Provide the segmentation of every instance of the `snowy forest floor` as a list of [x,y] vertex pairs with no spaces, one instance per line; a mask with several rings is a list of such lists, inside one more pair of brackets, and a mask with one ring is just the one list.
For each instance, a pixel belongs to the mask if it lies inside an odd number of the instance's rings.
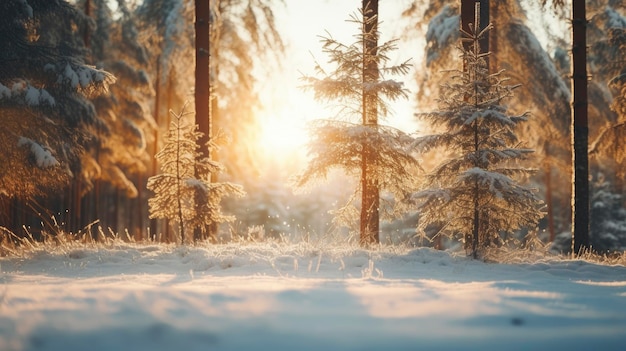
[[271,243],[182,246],[113,242],[106,244],[65,245],[54,249],[33,248],[19,257],[0,257],[0,350],[256,350],[551,350],[624,350],[626,343],[626,267],[578,260],[548,258],[531,263],[487,263],[451,253],[422,248],[384,247],[373,251],[360,248]]

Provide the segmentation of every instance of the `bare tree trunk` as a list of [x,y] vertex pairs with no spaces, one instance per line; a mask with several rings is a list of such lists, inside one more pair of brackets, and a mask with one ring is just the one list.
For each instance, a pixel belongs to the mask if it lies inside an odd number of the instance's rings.
[[[137,219],[135,225],[136,230],[132,234],[136,242],[137,241],[143,241],[145,237],[144,234],[145,227],[144,200],[144,196],[143,191],[147,186],[145,175],[140,173],[141,174],[137,174],[137,197],[133,200],[136,204],[135,209],[135,215]],[[132,213],[134,211],[128,211]]]
[[[217,58],[218,51],[214,42],[214,47],[209,57],[209,70],[213,72],[209,76],[209,89],[215,91],[218,83],[219,71],[218,56]],[[210,96],[209,113],[211,123],[211,127],[213,127],[213,123],[218,123],[219,128],[220,116],[218,106],[218,96],[214,92],[213,96]],[[217,243],[218,223],[216,222],[211,222],[205,233],[210,242]],[[218,182],[218,174],[215,172],[211,174],[211,182],[214,183]],[[213,160],[219,162],[219,156],[218,152],[211,155]]]
[[[552,167],[547,160],[545,163],[545,176],[546,196],[547,218],[548,222],[549,242],[553,242],[556,235],[555,231],[554,214],[554,203],[553,199],[552,178]],[[549,152],[546,147],[546,161],[549,156],[547,153]]]
[[589,248],[589,192],[588,141],[588,113],[587,86],[586,29],[586,5],[584,0],[575,1],[571,2],[573,7],[572,16],[572,99],[572,164],[573,168],[572,195],[572,227],[573,237],[572,248],[575,255]]
[[[211,137],[210,94],[210,76],[209,72],[210,62],[210,9],[209,0],[195,0],[196,19],[195,26],[196,65],[195,80],[195,99],[196,123],[202,135],[198,140],[198,144],[200,149],[200,158],[206,158],[210,157],[210,151],[208,147],[208,143]],[[198,227],[194,232],[194,240],[201,238],[201,231]],[[206,231],[211,231],[211,226],[207,226]],[[198,178],[200,174],[195,174]],[[207,233],[209,237],[212,233]]]
[[[161,71],[161,57],[159,56],[156,61],[156,72],[155,91],[154,114],[155,128],[153,137],[154,139],[153,143],[152,162],[152,172],[151,176],[155,176],[158,171],[158,164],[155,156],[158,152],[159,148],[158,148],[160,132],[160,99]],[[158,231],[158,220],[154,218],[150,220],[150,234],[152,242],[156,242]]]
[[80,179],[75,179],[73,184],[71,185],[72,191],[71,205],[69,207],[71,222],[70,228],[69,232],[77,232],[80,228],[81,216],[81,198],[82,188]]
[[185,233],[184,220],[182,206],[182,194],[181,185],[182,181],[180,165],[182,156],[181,153],[181,126],[182,121],[181,121],[179,116],[177,121],[176,152],[176,197],[177,201],[178,221],[179,233],[181,237],[181,245],[184,245]]
[[[166,93],[167,93],[167,97],[166,101],[167,111],[171,111],[173,107],[174,101],[173,102],[174,95],[173,90],[175,78],[175,71],[170,70],[168,74],[168,79]],[[174,233],[172,233],[172,228],[171,228],[169,219],[165,219],[165,235],[167,243],[172,243],[176,241],[173,239]],[[167,120],[165,125],[169,128],[172,121],[170,113],[166,113],[166,118]]]
[[[379,77],[377,56],[378,26],[378,0],[363,0],[362,4],[364,20],[363,34],[364,38],[363,49],[363,72],[362,119],[363,125],[376,129],[378,124],[377,111],[377,93],[373,91],[366,91],[365,84],[378,81]],[[360,220],[360,245],[366,245],[379,243],[379,207],[380,203],[379,186],[375,170],[376,166],[373,161],[373,148],[367,140],[363,140],[361,163],[362,172],[361,177],[362,196]]]
[[[498,17],[498,1],[491,4],[487,0],[485,4],[481,4],[481,28],[491,23],[494,25],[488,33],[488,45],[485,49],[489,50],[492,54],[487,57],[490,72],[495,72],[499,71],[498,56],[498,36],[499,24],[497,23]],[[482,11],[483,7],[487,7],[487,11]]]

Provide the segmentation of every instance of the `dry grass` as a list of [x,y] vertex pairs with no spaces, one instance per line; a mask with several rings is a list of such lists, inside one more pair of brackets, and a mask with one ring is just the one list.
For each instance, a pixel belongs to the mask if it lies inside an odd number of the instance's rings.
[[[32,235],[19,237],[4,227],[0,227],[0,257],[28,257],[36,253],[44,252],[60,254],[68,254],[78,249],[110,249],[131,244],[141,246],[152,245],[172,246],[171,244],[157,243],[151,241],[137,242],[127,233],[120,235],[109,230],[105,232],[99,225],[96,230],[96,240],[91,233],[96,221],[78,233],[68,233],[61,231],[51,234],[43,234],[43,240],[35,240]],[[602,265],[619,265],[626,266],[626,252],[617,252],[609,254],[600,254],[592,250],[588,250],[577,255],[572,255],[556,253],[550,250],[550,243],[545,243],[536,237],[530,239],[523,243],[518,243],[508,246],[487,249],[483,252],[482,259],[488,262],[507,264],[521,264],[544,263],[573,260],[579,260]],[[256,236],[251,240],[234,240],[218,244],[198,243],[197,247],[209,245],[212,249],[232,250],[233,246],[268,245],[274,250],[282,251],[295,246],[297,250],[305,252],[320,252],[338,254],[344,254],[358,250],[363,250],[356,241],[327,234],[319,237],[314,240],[301,240],[297,242],[291,242],[284,238],[275,239]],[[367,249],[367,251],[401,255],[415,247],[405,245],[385,245],[381,244]],[[257,233],[259,228],[251,228],[251,232]],[[450,253],[455,256],[461,253]]]

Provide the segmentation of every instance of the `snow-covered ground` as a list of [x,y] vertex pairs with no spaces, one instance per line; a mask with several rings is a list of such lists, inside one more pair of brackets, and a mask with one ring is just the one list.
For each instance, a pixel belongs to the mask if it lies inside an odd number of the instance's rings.
[[50,253],[36,251],[25,258],[0,258],[0,350],[256,350],[604,350],[626,350],[626,267],[599,265],[581,261],[564,261],[530,264],[491,264],[428,249],[388,248],[372,251],[350,248],[315,247],[304,244],[294,245],[260,244],[181,247],[116,243],[107,247],[67,248]]

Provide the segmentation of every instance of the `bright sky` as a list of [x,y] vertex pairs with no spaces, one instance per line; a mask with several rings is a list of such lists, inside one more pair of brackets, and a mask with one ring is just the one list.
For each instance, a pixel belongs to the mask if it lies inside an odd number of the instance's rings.
[[[315,59],[322,64],[326,63],[327,58],[321,51],[319,36],[326,35],[326,30],[335,38],[345,43],[352,43],[358,30],[353,23],[346,22],[352,13],[357,13],[362,1],[356,0],[320,0],[316,1],[286,0],[286,9],[276,8],[278,27],[287,45],[285,61],[262,89],[262,97],[267,108],[261,115],[265,121],[264,140],[264,147],[268,156],[278,158],[290,158],[293,162],[293,154],[303,160],[307,138],[306,131],[306,122],[319,118],[330,118],[333,114],[313,99],[313,92],[300,89],[302,75],[314,75]],[[410,100],[393,103],[392,107],[396,113],[383,123],[395,126],[407,132],[413,132],[416,128],[413,119],[415,85],[412,74],[394,78],[404,82],[409,91]],[[382,22],[379,26],[383,41],[400,37],[403,29],[399,19],[401,13],[412,0],[395,0],[380,4],[379,15]],[[415,61],[424,49],[415,45],[411,54],[401,43],[401,49],[391,55],[392,63],[399,63],[411,58],[414,65],[419,66],[421,62]]]

